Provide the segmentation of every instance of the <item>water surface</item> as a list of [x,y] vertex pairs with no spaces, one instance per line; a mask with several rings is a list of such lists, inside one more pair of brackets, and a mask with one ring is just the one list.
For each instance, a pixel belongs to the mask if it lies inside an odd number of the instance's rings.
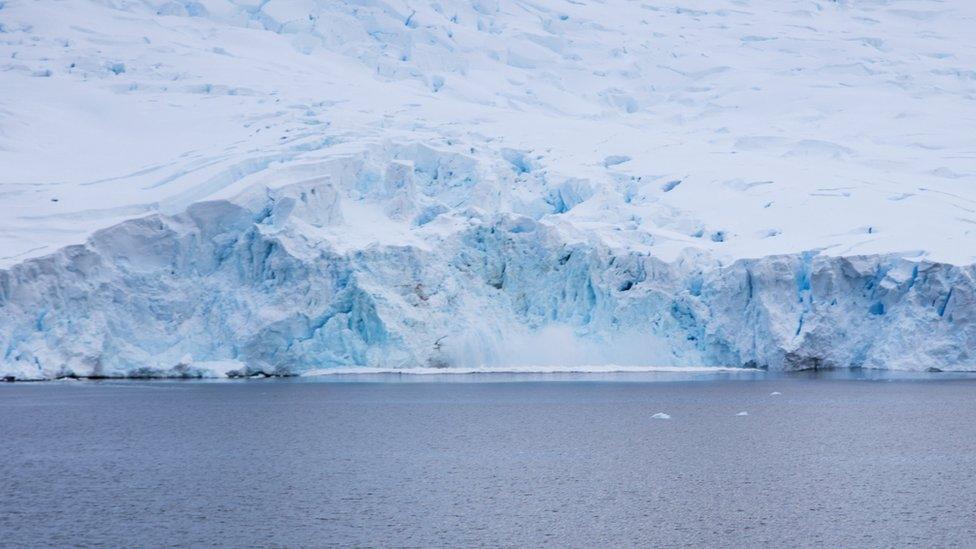
[[[687,376],[622,375],[446,376],[454,381],[416,376],[340,376],[328,379],[221,382],[73,382],[0,385],[0,545],[349,545],[400,546],[784,545],[879,546],[911,544],[972,546],[976,541],[976,381],[965,376],[864,374],[824,376]],[[659,411],[672,419],[651,419]]]

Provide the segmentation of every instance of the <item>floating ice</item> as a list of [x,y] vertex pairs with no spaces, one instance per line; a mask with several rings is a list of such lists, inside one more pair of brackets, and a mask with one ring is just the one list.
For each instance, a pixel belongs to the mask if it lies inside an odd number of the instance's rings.
[[652,419],[671,419],[671,416],[666,413],[660,412],[653,415],[652,414]]

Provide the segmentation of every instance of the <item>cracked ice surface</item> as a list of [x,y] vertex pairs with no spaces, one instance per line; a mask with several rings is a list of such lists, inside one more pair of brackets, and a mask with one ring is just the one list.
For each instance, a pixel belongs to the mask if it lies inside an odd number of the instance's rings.
[[976,9],[967,2],[683,2],[631,3],[498,2],[128,1],[39,3],[13,0],[0,10],[0,374],[29,378],[63,375],[238,375],[361,366],[380,368],[547,364],[751,365],[782,369],[861,366],[912,369],[973,369],[976,160],[970,135],[976,118],[976,47],[969,38]]

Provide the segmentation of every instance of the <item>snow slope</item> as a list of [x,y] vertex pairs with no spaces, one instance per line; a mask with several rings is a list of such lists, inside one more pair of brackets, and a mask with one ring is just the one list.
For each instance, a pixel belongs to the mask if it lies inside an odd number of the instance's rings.
[[0,9],[0,374],[31,379],[61,375],[182,375],[300,371],[341,366],[399,367],[552,364],[756,365],[774,368],[849,367],[976,369],[974,307],[976,247],[976,44],[971,39],[976,5],[958,0],[628,2],[515,1],[431,2],[272,0],[11,2]]

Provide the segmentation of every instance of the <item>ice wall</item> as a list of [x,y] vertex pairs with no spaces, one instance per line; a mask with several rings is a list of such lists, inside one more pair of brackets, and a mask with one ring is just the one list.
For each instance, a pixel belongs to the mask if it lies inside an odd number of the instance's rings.
[[[342,209],[355,208],[329,178],[246,194],[237,200],[201,202],[174,216],[155,214],[99,231],[86,243],[0,271],[0,375],[23,380],[67,376],[185,376],[285,374],[338,366],[433,367],[535,364],[753,365],[780,370],[837,367],[975,369],[974,268],[881,256],[837,257],[814,252],[743,260],[724,265],[697,251],[667,262],[650,255],[615,249],[595,239],[570,239],[547,218],[468,211],[432,216],[421,244],[378,244],[343,248],[318,232],[343,221]],[[366,190],[390,196],[404,191],[404,177],[395,160]],[[363,180],[351,180],[351,186],[363,188]]]

